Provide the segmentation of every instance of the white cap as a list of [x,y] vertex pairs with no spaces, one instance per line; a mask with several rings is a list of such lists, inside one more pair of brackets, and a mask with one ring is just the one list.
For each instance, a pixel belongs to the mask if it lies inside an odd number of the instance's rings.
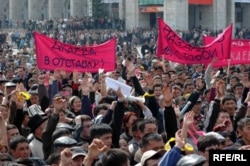
[[165,150],[153,151],[155,150],[151,150],[144,152],[142,156],[141,161],[140,163],[136,164],[136,166],[143,166],[146,162],[147,160],[158,154],[163,156],[166,151]]

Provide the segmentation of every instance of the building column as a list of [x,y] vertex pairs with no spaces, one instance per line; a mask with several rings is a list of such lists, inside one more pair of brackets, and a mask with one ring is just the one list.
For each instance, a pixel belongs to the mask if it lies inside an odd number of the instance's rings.
[[250,26],[249,18],[250,16],[250,3],[242,3],[242,27],[240,28],[246,28]]
[[9,19],[11,19],[14,24],[15,24],[17,20],[22,21],[20,20],[27,19],[26,16],[28,11],[27,10],[28,6],[26,6],[27,2],[27,0],[9,0]]
[[63,17],[64,9],[64,4],[63,2],[65,1],[59,0],[49,0],[48,3],[48,7],[49,19],[56,19],[61,18]]
[[235,23],[235,4],[234,0],[228,0],[227,3],[227,10],[228,8],[227,14],[228,12],[227,17],[227,27],[231,22],[233,25],[233,39],[235,36],[235,28],[236,30]]
[[188,30],[188,0],[164,0],[164,21],[172,28],[176,30]]
[[28,0],[28,19],[37,19],[35,20],[41,19],[42,9],[44,3],[40,0]]
[[229,0],[214,0],[213,3],[213,17],[214,21],[213,22],[213,27],[214,25],[213,29],[219,31],[217,30],[222,30],[226,28],[227,26],[227,8],[226,10],[227,2]]
[[2,22],[2,26],[4,24],[4,20],[7,19],[9,19],[9,1],[4,0],[0,0],[0,5],[1,3],[0,8],[0,19]]
[[119,17],[120,19],[124,19],[125,17],[125,4],[126,6],[125,0],[120,0],[119,3]]
[[126,29],[130,29],[138,27],[139,15],[138,17],[139,13],[139,10],[138,1],[132,0],[126,0],[125,9],[125,15]]
[[73,17],[84,17],[86,13],[87,7],[86,9],[87,5],[86,0],[70,0],[70,15]]

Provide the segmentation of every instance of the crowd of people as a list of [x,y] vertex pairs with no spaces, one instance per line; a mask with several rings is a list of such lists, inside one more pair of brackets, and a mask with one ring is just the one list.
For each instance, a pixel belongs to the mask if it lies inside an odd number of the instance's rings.
[[[0,165],[22,165],[83,166],[99,165],[106,166],[127,166],[131,165],[144,166],[160,166],[209,165],[209,154],[211,150],[244,150],[250,150],[250,78],[249,65],[241,64],[241,65],[218,68],[213,68],[214,59],[208,66],[202,64],[192,65],[173,63],[156,56],[156,49],[157,29],[138,28],[133,30],[113,29],[93,29],[80,26],[77,28],[73,25],[81,25],[78,21],[61,19],[56,25],[47,21],[32,27],[28,24],[24,26],[22,30],[5,30],[0,52]],[[56,69],[52,71],[40,70],[37,66],[33,35],[33,31],[41,32],[48,36],[69,44],[82,45],[98,44],[107,40],[113,36],[117,37],[118,43],[117,47],[116,70],[92,73],[68,72],[63,69]],[[177,32],[181,37],[191,44],[198,46],[202,45],[202,35],[213,35],[211,31],[198,29],[188,32]],[[109,78],[132,87],[131,98],[122,93],[122,87],[116,89],[108,88],[105,78]],[[243,30],[237,33],[238,38],[247,38],[248,34]],[[135,48],[140,44],[142,45],[140,50]]]

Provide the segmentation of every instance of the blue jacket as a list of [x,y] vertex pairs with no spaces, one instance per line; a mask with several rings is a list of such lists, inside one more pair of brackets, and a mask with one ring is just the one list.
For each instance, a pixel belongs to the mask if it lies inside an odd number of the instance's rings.
[[174,146],[173,149],[172,149],[168,152],[166,152],[160,161],[158,166],[176,166],[177,163],[181,157],[181,151],[178,147]]

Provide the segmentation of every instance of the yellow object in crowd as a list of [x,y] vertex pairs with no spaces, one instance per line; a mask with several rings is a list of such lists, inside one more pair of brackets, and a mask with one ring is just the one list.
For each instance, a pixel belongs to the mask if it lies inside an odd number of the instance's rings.
[[[168,142],[164,145],[164,149],[167,151],[171,150],[171,148],[170,143],[175,141],[176,140],[173,136],[172,138],[170,138]],[[185,151],[194,151],[194,149],[192,145],[187,143],[186,143],[183,149],[180,150]]]

